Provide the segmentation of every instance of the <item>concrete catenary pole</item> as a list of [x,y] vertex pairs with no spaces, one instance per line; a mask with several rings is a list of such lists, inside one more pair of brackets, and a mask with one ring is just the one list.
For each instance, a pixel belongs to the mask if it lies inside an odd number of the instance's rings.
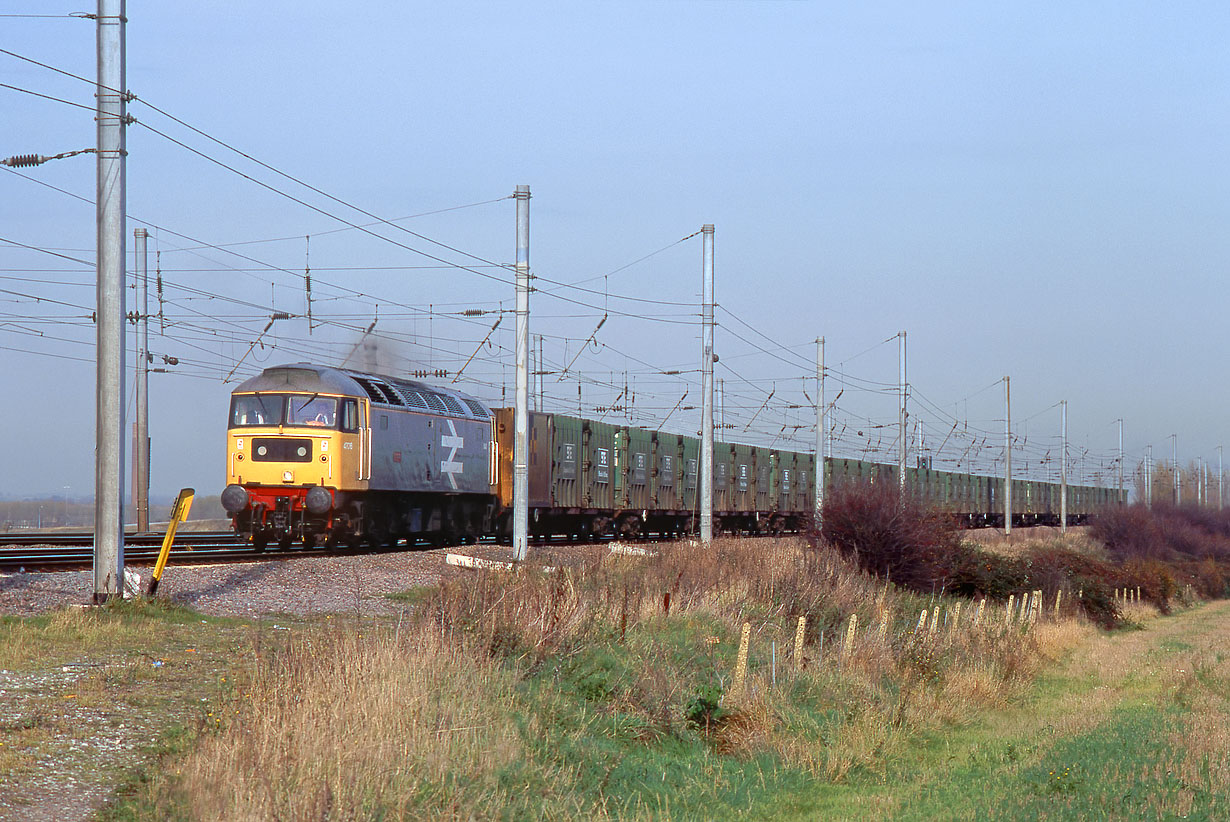
[[1126,503],[1126,497],[1124,483],[1124,460],[1123,437],[1123,418],[1118,419],[1118,482],[1119,504],[1122,505]]
[[825,467],[826,414],[825,401],[825,341],[823,337],[817,339],[817,401],[816,405],[817,423],[815,494],[815,516],[817,532],[819,531],[822,521],[826,474]]
[[898,462],[899,490],[904,494],[906,483],[906,471],[908,455],[907,438],[907,390],[906,331],[902,330],[899,335],[900,369],[899,404],[899,458]]
[[1004,515],[1005,520],[1004,525],[1005,535],[1011,535],[1012,519],[1012,466],[1010,395],[1010,377],[1006,375],[1003,379],[1005,387],[1005,481],[1003,497]]
[[516,378],[513,467],[513,530],[512,539],[515,560],[521,561],[526,558],[528,543],[528,460],[529,426],[528,403],[529,288],[529,215],[530,187],[526,185],[517,185],[514,194],[516,205]]
[[528,402],[532,411],[539,411],[537,391],[537,374],[540,369],[537,360],[537,348],[535,344],[529,345],[528,360],[528,381],[529,385],[528,390],[529,398]]
[[124,462],[125,280],[126,142],[125,0],[99,0],[97,7],[97,143],[96,216],[97,220],[96,445],[94,548],[94,603],[101,603],[123,591],[123,513]]
[[1180,504],[1181,500],[1181,485],[1177,460],[1177,435],[1173,433],[1170,437],[1172,440],[1172,469],[1173,501],[1176,506]]
[[1219,445],[1217,449],[1218,453],[1218,509],[1222,510],[1224,506],[1224,485],[1223,462],[1223,446]]
[[1068,520],[1067,509],[1067,499],[1068,495],[1067,486],[1067,401],[1062,399],[1061,404],[1061,497],[1060,507],[1061,533],[1066,533]]
[[712,542],[713,530],[713,403],[714,399],[713,380],[713,293],[713,259],[714,225],[708,223],[702,227],[703,242],[702,257],[703,278],[702,293],[702,387],[701,456],[699,489],[700,499],[700,539],[706,546]]
[[1151,509],[1153,498],[1153,479],[1152,474],[1153,470],[1152,461],[1152,445],[1147,445],[1144,463],[1145,469],[1144,496],[1144,500],[1146,507]]
[[537,387],[537,403],[539,411],[545,411],[545,374],[546,370],[544,362],[544,335],[537,335],[538,364]]
[[1198,508],[1202,503],[1202,459],[1197,457],[1195,467],[1195,474],[1193,482],[1194,486],[1195,501]]
[[137,533],[149,532],[149,479],[150,456],[148,382],[149,367],[148,356],[148,304],[147,229],[137,227],[134,232],[137,273],[138,314],[137,320],[136,408],[135,438],[133,454],[134,502]]

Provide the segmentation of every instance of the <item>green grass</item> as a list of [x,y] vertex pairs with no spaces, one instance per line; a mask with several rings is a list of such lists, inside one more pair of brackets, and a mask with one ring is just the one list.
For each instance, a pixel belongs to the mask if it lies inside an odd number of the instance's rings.
[[[718,752],[713,735],[687,720],[683,708],[697,696],[718,692],[735,650],[728,642],[706,643],[720,628],[701,619],[662,618],[629,632],[622,643],[615,636],[604,644],[590,646],[554,665],[542,667],[523,680],[519,693],[531,754],[544,772],[570,774],[567,793],[536,807],[547,818],[576,806],[621,817],[643,815],[679,819],[706,819],[754,816],[779,793],[802,794],[810,787],[811,777],[768,754],[741,756]],[[656,715],[632,708],[635,702],[661,708]],[[654,671],[671,673],[655,679]]]

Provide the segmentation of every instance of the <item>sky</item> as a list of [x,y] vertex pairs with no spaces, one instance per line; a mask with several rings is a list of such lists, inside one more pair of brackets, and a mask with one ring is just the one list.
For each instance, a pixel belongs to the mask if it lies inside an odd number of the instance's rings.
[[[948,470],[1003,471],[1004,375],[1011,376],[1014,466],[1020,475],[1057,479],[1061,457],[1059,401],[1068,401],[1068,463],[1073,480],[1113,484],[1120,418],[1129,477],[1151,445],[1156,459],[1205,460],[1216,466],[1230,392],[1221,366],[1230,244],[1230,109],[1226,105],[1230,8],[1221,3],[1138,3],[484,2],[267,3],[127,4],[128,155],[128,260],[135,271],[133,228],[150,230],[148,268],[164,279],[161,301],[151,284],[151,383],[152,495],[221,491],[228,393],[263,366],[300,361],[367,366],[386,373],[447,370],[445,382],[497,406],[513,402],[515,185],[531,186],[531,334],[542,336],[545,408],[692,434],[700,428],[701,225],[715,224],[716,342],[724,434],[734,441],[814,450],[816,337],[824,337],[833,455],[896,462],[900,330],[908,333],[909,450]],[[20,170],[0,169],[0,376],[7,388],[0,495],[88,496],[93,491],[95,159],[87,153]],[[95,26],[75,3],[0,2],[0,157],[75,151],[94,145]],[[307,320],[306,271],[312,283],[312,321]]]

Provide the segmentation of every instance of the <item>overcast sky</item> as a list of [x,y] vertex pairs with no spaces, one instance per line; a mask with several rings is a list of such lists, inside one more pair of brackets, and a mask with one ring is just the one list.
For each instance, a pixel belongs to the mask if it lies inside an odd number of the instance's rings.
[[[455,386],[495,404],[512,401],[512,315],[479,345],[513,297],[514,186],[531,185],[532,334],[543,334],[546,407],[608,419],[695,433],[699,418],[699,334],[702,223],[716,224],[717,340],[729,438],[808,450],[814,446],[814,338],[826,337],[835,454],[895,461],[899,330],[907,330],[912,444],[942,467],[994,472],[1002,467],[1003,375],[1011,375],[1016,465],[1036,477],[1059,475],[1059,400],[1069,400],[1069,458],[1078,477],[1110,482],[1122,417],[1129,474],[1150,445],[1166,459],[1175,433],[1181,461],[1216,460],[1230,398],[1222,365],[1230,214],[1229,38],[1225,3],[898,3],[721,2],[271,3],[128,3],[128,88],[136,95],[128,137],[128,230],[145,225],[165,282],[162,303],[152,293],[151,351],[167,373],[150,376],[153,494],[221,490],[227,397],[239,380],[268,365],[302,360],[341,363],[377,322],[350,361],[401,373],[467,367]],[[0,249],[0,377],[7,389],[0,494],[90,494],[93,472],[94,157],[84,154],[16,172],[0,168]],[[0,52],[0,83],[58,99],[0,87],[0,156],[69,152],[94,145],[93,86]],[[95,30],[79,3],[0,1],[0,48],[90,80],[95,77]],[[305,266],[311,273],[313,323],[306,320]],[[273,310],[294,314],[259,337]]]

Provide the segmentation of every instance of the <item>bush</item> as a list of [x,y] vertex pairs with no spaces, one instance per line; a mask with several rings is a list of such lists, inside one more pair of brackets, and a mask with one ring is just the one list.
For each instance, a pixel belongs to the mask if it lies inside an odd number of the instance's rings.
[[820,537],[864,570],[915,591],[929,592],[943,586],[952,555],[960,550],[959,541],[949,521],[939,512],[926,508],[918,498],[909,493],[902,494],[896,486],[886,483],[853,482],[840,485],[825,499]]
[[1083,613],[1093,622],[1104,628],[1113,628],[1119,623],[1121,616],[1112,590],[1132,583],[1122,570],[1112,564],[1073,550],[1052,544],[1036,549],[1029,554],[1030,586],[1050,591],[1065,588],[1079,596],[1075,599]]
[[945,590],[950,593],[971,598],[986,597],[995,600],[1006,600],[1010,594],[1018,593],[1029,586],[1028,567],[1019,559],[992,553],[971,544],[960,543],[945,558],[942,574]]
[[1230,561],[1230,511],[1217,511],[1191,506],[1158,505],[1151,508],[1139,504],[1105,510],[1093,522],[1091,532],[1095,539],[1103,543],[1113,558],[1122,561],[1132,558],[1155,559],[1171,561],[1213,559],[1223,562]]

